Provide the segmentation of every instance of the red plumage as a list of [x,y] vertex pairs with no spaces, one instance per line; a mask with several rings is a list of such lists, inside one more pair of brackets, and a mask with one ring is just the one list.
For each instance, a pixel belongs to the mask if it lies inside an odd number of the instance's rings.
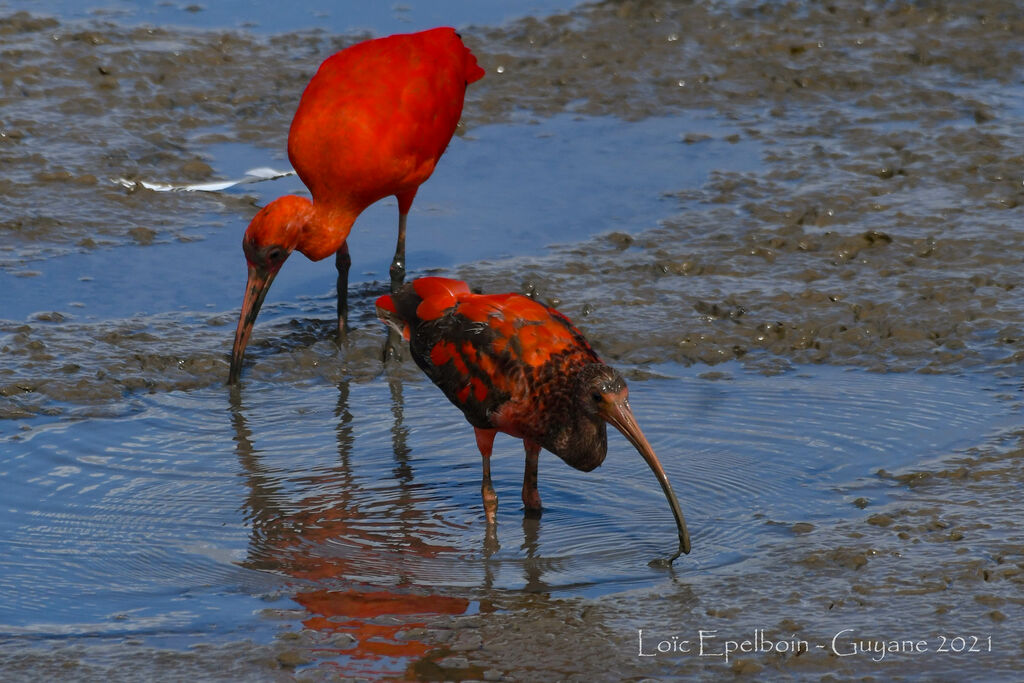
[[407,214],[420,184],[428,178],[449,143],[460,119],[466,86],[485,74],[452,28],[439,28],[419,33],[396,35],[358,43],[326,59],[303,93],[289,132],[288,149],[290,162],[312,194],[314,207],[323,217],[323,226],[296,248],[314,261],[337,252],[358,214],[377,200],[393,195],[398,198],[400,214]]
[[419,187],[429,177],[449,143],[460,118],[467,85],[483,77],[483,70],[452,28],[439,28],[417,33],[390,36],[354,45],[326,59],[305,89],[290,128],[288,146],[289,159],[312,196],[312,201],[298,196],[283,196],[264,207],[251,221],[242,243],[250,272],[233,347],[229,384],[238,379],[246,346],[260,308],[274,277],[289,255],[297,250],[314,261],[336,255],[339,333],[344,334],[347,314],[347,285],[350,260],[346,240],[358,215],[372,203],[391,195],[398,199],[399,225],[395,256],[390,271],[393,292],[404,282],[406,217]]
[[628,389],[621,375],[602,361],[578,329],[560,312],[519,294],[476,295],[461,281],[428,276],[409,283],[393,294],[377,299],[377,315],[409,341],[413,359],[473,425],[484,463],[483,496],[489,522],[494,520],[496,501],[489,475],[489,459],[495,434],[500,431],[523,439],[527,457],[522,499],[528,511],[541,508],[537,484],[537,455],[542,446],[576,468],[588,472],[601,464],[607,455],[606,423],[612,423],[635,446],[654,471],[672,507],[679,528],[680,552],[689,552],[689,540],[682,514],[662,467],[636,423],[628,402]]

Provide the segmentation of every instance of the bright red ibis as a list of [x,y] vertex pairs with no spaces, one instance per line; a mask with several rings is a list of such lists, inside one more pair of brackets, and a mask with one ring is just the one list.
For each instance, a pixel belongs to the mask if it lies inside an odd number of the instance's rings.
[[406,219],[419,186],[427,180],[450,141],[460,118],[467,86],[485,74],[453,28],[438,28],[418,33],[391,36],[356,44],[326,59],[303,93],[289,132],[288,147],[289,160],[312,195],[312,201],[293,195],[279,197],[257,213],[246,230],[242,245],[248,264],[248,280],[233,347],[228,383],[237,382],[253,325],[272,281],[288,256],[296,249],[314,262],[335,254],[337,272],[337,307],[339,332],[344,334],[347,316],[348,273],[351,261],[346,241],[355,220],[365,208],[388,195],[397,197],[399,216],[397,246],[390,270],[392,292],[404,282]]
[[635,420],[628,401],[628,389],[620,373],[603,363],[582,334],[559,312],[520,294],[473,295],[465,282],[437,277],[420,278],[377,300],[377,315],[409,341],[413,360],[463,413],[474,429],[483,464],[482,494],[487,523],[494,524],[498,501],[490,479],[490,456],[497,431],[523,439],[527,457],[521,498],[528,512],[540,510],[541,502],[537,486],[538,454],[543,447],[577,469],[588,472],[601,465],[607,454],[606,422],[616,427],[639,452],[655,474],[669,502],[678,527],[679,549],[668,562],[690,551],[689,536],[681,509],[663,468]]

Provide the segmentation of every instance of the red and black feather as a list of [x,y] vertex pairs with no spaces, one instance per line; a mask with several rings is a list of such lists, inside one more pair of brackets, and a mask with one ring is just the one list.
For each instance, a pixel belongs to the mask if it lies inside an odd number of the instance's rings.
[[[559,436],[576,407],[571,378],[583,367],[601,362],[589,343],[567,317],[552,308],[518,294],[474,295],[464,282],[443,278],[420,278],[378,301],[378,314],[408,337],[413,359],[474,427],[498,430],[530,440],[565,458],[559,446]],[[603,460],[603,454],[587,458],[585,463],[570,462],[573,466],[590,470]]]

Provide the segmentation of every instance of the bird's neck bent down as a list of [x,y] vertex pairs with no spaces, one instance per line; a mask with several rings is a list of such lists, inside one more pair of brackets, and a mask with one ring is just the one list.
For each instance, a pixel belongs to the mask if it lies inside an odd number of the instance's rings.
[[314,203],[311,208],[309,217],[302,231],[296,249],[312,261],[317,261],[334,254],[343,246],[360,211],[347,207],[330,207]]
[[590,471],[602,464],[607,454],[607,432],[605,422],[582,415],[577,415],[564,423],[554,436],[551,450],[573,468],[583,471]]

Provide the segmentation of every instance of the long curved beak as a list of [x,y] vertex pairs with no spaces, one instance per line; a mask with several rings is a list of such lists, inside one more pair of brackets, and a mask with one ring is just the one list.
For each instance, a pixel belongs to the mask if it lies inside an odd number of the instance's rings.
[[228,384],[235,384],[240,376],[245,349],[250,338],[254,323],[269,289],[276,275],[276,271],[269,271],[256,268],[250,264],[248,268],[248,276],[245,296],[243,301],[235,336],[229,373]]
[[653,449],[640,429],[632,413],[627,399],[623,397],[606,403],[603,412],[605,419],[620,431],[639,452],[656,476],[672,509],[677,524],[679,536],[679,550],[666,562],[670,564],[683,553],[689,553],[691,548],[689,536],[684,517],[676,497],[665,472]]

